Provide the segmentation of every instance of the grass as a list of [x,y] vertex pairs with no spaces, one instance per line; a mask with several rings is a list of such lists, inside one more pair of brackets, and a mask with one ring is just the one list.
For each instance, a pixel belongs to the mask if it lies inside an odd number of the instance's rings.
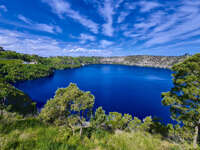
[[160,135],[153,135],[149,133],[143,131],[131,132],[117,131],[114,133],[109,133],[108,131],[100,130],[96,130],[90,133],[85,131],[85,133],[81,138],[79,135],[77,130],[76,136],[72,136],[72,132],[68,128],[64,127],[49,126],[42,123],[38,119],[34,118],[21,119],[21,118],[13,120],[6,118],[0,120],[0,149],[3,150],[185,150],[189,149],[189,145],[185,144],[175,144],[171,141],[163,140]]
[[8,59],[0,58],[0,64],[16,64],[14,63],[22,64],[24,62],[22,60],[16,59]]

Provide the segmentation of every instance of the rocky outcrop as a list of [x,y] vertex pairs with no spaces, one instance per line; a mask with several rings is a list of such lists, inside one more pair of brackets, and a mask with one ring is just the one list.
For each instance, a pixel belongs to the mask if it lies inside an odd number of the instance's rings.
[[180,56],[157,56],[139,55],[134,55],[136,56],[132,56],[114,57],[101,57],[99,60],[101,64],[120,64],[134,66],[145,66],[149,67],[166,68],[170,68],[175,64],[181,62],[188,57],[188,55]]

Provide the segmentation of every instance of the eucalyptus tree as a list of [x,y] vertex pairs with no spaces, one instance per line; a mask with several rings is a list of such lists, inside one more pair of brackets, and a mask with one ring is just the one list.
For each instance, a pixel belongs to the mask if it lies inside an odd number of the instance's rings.
[[183,62],[175,65],[172,68],[173,72],[174,70],[173,77],[173,81],[174,87],[168,92],[162,94],[163,98],[162,103],[165,105],[170,107],[171,114],[173,119],[175,119],[179,122],[181,122],[186,126],[190,126],[192,130],[193,129],[194,129],[193,138],[193,145],[195,148],[197,147],[199,131],[200,123],[200,54],[196,54],[196,55],[190,57]]
[[121,129],[125,130],[129,130],[129,126],[128,125],[132,120],[132,118],[133,120],[132,115],[128,114],[124,114],[124,117],[123,115],[121,122],[122,120],[122,125]]
[[105,112],[102,107],[98,107],[95,112],[95,114],[91,121],[92,127],[96,128],[100,128],[104,126],[105,126],[106,121],[106,117],[107,117],[105,113]]
[[121,129],[123,126],[122,117],[123,117],[121,113],[115,112],[110,112],[107,118],[107,119],[106,123],[108,127],[112,130]]
[[139,118],[135,117],[134,116],[133,120],[132,120],[129,122],[128,127],[129,129],[134,131],[139,130],[140,130],[142,123],[142,122]]
[[61,88],[57,90],[55,95],[53,99],[50,99],[41,111],[39,117],[43,120],[48,123],[53,123],[57,125],[61,125],[65,124],[71,127],[74,133],[74,126],[79,126],[80,128],[80,136],[82,133],[82,129],[85,125],[85,123],[86,119],[90,119],[92,113],[92,109],[94,104],[94,97],[90,92],[86,92],[82,91],[78,88],[76,84],[70,83],[70,85],[66,88]]

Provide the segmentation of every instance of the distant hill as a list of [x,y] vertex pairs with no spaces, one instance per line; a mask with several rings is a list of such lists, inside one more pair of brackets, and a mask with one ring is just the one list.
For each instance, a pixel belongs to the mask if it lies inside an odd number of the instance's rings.
[[149,67],[166,68],[170,68],[175,64],[181,62],[189,56],[190,55],[176,56],[159,56],[141,55],[135,55],[133,56],[114,57],[103,57],[99,58],[100,63],[103,64],[120,64],[134,66],[145,66]]

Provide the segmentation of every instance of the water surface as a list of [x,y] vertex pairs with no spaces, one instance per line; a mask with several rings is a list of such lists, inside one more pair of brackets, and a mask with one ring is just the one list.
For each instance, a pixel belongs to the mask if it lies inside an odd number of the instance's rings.
[[20,89],[29,95],[33,100],[37,102],[38,107],[41,108],[46,102],[46,101],[54,96],[56,90],[59,88],[68,86],[70,82],[76,83],[81,90],[87,91],[91,91],[95,96],[95,108],[102,106],[107,112],[116,111],[122,113],[128,113],[138,117],[141,119],[149,115],[158,117],[163,118],[164,122],[170,122],[169,111],[166,107],[161,105],[161,93],[168,91],[172,87],[171,74],[171,70],[163,69],[142,67],[138,67],[118,65],[91,65],[80,68],[64,70],[56,70],[53,76],[49,77],[17,83],[16,87]]

